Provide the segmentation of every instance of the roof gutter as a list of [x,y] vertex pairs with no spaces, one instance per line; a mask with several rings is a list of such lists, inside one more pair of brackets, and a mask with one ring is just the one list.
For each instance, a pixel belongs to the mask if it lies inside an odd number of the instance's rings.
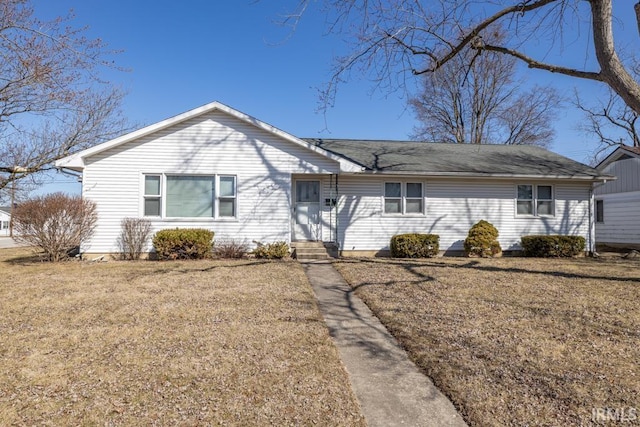
[[368,175],[394,176],[420,176],[434,178],[486,178],[509,179],[545,179],[547,180],[570,179],[593,182],[603,182],[615,180],[618,178],[611,175],[600,175],[596,176],[586,175],[563,175],[559,174],[555,175],[519,174],[493,173],[456,172],[409,172],[387,171],[375,171],[367,170],[360,173],[350,173],[349,175],[357,176],[365,174]]

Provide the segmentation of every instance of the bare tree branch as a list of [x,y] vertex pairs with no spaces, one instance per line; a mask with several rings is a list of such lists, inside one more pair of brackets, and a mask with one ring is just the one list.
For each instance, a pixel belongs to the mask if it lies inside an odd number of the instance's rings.
[[[620,59],[615,49],[612,26],[613,21],[612,0],[496,0],[489,2],[465,0],[323,0],[327,12],[335,19],[329,30],[348,34],[353,46],[353,54],[337,60],[330,85],[331,89],[325,92],[325,102],[330,104],[339,83],[346,79],[354,68],[372,78],[377,86],[384,83],[389,90],[406,89],[407,75],[420,75],[434,72],[470,48],[482,51],[489,51],[513,57],[533,68],[577,78],[601,82],[614,90],[632,110],[640,114],[640,84],[630,71],[634,67],[633,58]],[[599,68],[586,70],[583,60],[576,67],[547,62],[543,56],[536,58],[531,56],[529,48],[532,42],[543,42],[551,46],[566,47],[563,32],[568,29],[574,30],[576,23],[587,22]],[[500,44],[484,43],[493,31],[500,26],[507,29],[508,37]],[[633,6],[640,30],[640,3],[620,2],[615,5],[629,12]],[[302,4],[309,4],[312,0],[300,0]]]
[[75,29],[68,24],[71,17],[60,17],[50,21],[42,21],[34,17],[34,12],[28,0],[1,0],[0,5],[0,190],[12,183],[50,169],[52,162],[72,153],[115,136],[126,127],[120,108],[124,94],[121,90],[100,78],[100,70],[106,66],[117,69],[109,58],[117,52],[108,50],[100,40],[89,40],[84,35],[85,28]]

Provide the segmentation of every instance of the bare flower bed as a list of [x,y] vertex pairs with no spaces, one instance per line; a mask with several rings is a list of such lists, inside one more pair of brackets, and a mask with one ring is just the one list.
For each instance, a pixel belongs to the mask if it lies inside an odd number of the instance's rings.
[[336,265],[346,279],[408,351],[415,362],[455,404],[471,426],[531,425],[538,426],[590,425],[597,421],[639,422],[640,410],[640,262],[636,260],[602,260],[580,259],[559,260],[511,258],[495,259],[456,259],[416,260],[360,260],[342,262]]
[[313,293],[300,266],[294,262],[227,261],[85,263],[74,261],[55,264],[30,261],[26,249],[0,249],[0,313],[0,385],[0,419],[4,425],[359,425],[364,423],[344,369],[317,308]]

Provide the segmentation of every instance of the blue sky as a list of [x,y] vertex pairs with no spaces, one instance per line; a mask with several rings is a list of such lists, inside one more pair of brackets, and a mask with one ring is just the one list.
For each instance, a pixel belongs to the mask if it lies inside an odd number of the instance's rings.
[[[378,139],[407,139],[416,123],[401,93],[372,92],[373,84],[355,73],[339,90],[334,107],[325,115],[318,113],[319,90],[329,79],[332,58],[347,51],[339,36],[327,35],[324,18],[315,5],[305,16],[294,33],[277,25],[277,21],[298,1],[242,0],[192,0],[180,2],[161,0],[34,0],[35,13],[44,19],[66,14],[72,8],[75,14],[73,26],[89,26],[88,36],[103,39],[111,48],[124,51],[115,57],[116,63],[130,71],[105,70],[105,77],[128,91],[123,110],[132,123],[147,125],[215,100],[219,101],[297,136]],[[587,161],[596,145],[575,128],[582,116],[568,107],[559,113],[552,150],[580,161]],[[581,93],[597,94],[601,88],[597,83],[580,81],[539,71],[528,71],[529,82],[545,84],[551,82],[568,97],[576,86]],[[583,43],[589,30],[583,28],[581,32],[564,36],[574,44],[560,54],[582,58],[590,48]],[[56,183],[44,186],[39,192],[60,191],[77,192],[81,187],[62,175]],[[632,20],[625,22],[625,32],[617,36],[638,42],[636,25]]]

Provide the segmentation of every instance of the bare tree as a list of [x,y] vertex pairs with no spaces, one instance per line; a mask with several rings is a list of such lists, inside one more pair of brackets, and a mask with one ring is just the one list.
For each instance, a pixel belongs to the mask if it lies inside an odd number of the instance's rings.
[[[450,60],[435,72],[423,75],[423,87],[418,96],[409,101],[420,123],[414,130],[414,139],[455,143],[476,143],[527,144],[531,145],[548,146],[554,134],[552,127],[554,112],[560,101],[555,90],[549,87],[534,87],[528,90],[522,89],[523,81],[516,79],[516,59],[490,52],[479,55],[470,49]],[[493,39],[502,38],[502,33],[494,33]]]
[[[577,78],[603,82],[618,94],[631,109],[640,114],[640,84],[629,71],[633,65],[621,58],[614,43],[613,26],[613,0],[497,0],[489,2],[465,0],[323,0],[331,19],[330,27],[332,31],[347,33],[353,43],[351,55],[338,59],[332,80],[323,99],[327,106],[331,103],[338,83],[352,70],[357,68],[372,75],[380,85],[387,85],[392,89],[404,87],[407,76],[434,72],[459,55],[470,49],[479,52],[495,52],[515,58],[529,67]],[[536,43],[564,47],[569,43],[565,31],[577,27],[590,33],[598,68],[586,69],[584,60],[572,67],[546,61],[546,54],[539,58],[531,56],[531,45]],[[484,36],[492,31],[497,24],[509,30],[503,43],[494,44],[484,40]],[[640,7],[626,1],[615,4],[623,13],[636,15],[640,27]],[[288,17],[288,21],[297,21],[311,0],[299,0],[297,9]]]
[[601,100],[595,105],[586,105],[577,92],[575,96],[575,104],[584,114],[584,119],[578,127],[588,135],[594,135],[598,138],[599,148],[595,150],[593,159],[596,164],[601,155],[612,147],[623,145],[640,147],[640,124],[639,119],[640,115],[625,104],[621,100],[611,89],[605,102]]
[[20,180],[51,168],[52,162],[74,152],[115,136],[122,131],[124,124],[120,109],[123,93],[99,77],[99,70],[104,67],[113,67],[111,57],[115,52],[109,51],[101,41],[87,39],[84,35],[85,29],[74,29],[69,24],[71,16],[61,17],[51,21],[42,21],[36,18],[28,0],[0,0],[0,191],[16,180]]

